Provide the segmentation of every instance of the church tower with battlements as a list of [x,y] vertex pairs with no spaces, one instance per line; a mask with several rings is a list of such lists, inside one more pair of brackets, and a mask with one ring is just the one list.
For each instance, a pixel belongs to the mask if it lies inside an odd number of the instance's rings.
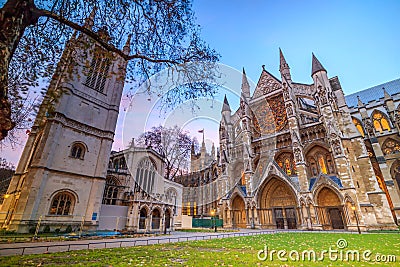
[[[98,224],[108,162],[112,146],[124,83],[127,63],[123,58],[106,50],[87,36],[74,33],[68,43],[54,74],[39,112],[10,185],[0,213],[0,219],[3,228],[20,232],[27,232],[40,222],[42,227],[48,225],[52,231],[56,229],[64,230],[69,226],[76,230],[83,225],[83,229],[95,229]],[[95,12],[93,11],[83,26],[92,29]],[[99,29],[98,34],[107,41],[110,37],[105,29]],[[129,39],[123,51],[129,54]]]

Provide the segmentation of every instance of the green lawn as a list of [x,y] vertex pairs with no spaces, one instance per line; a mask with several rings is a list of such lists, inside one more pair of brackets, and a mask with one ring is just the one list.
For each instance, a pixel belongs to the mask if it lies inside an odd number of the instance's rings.
[[[355,234],[329,233],[279,233],[264,235],[186,242],[158,245],[144,246],[129,248],[87,250],[50,254],[4,257],[0,258],[0,266],[42,266],[46,265],[59,266],[75,265],[92,266],[224,266],[378,266],[399,266],[400,256],[400,234],[365,234],[361,235]],[[277,259],[277,253],[273,254],[273,261],[269,258],[264,261],[259,260],[257,256],[258,251],[262,249],[267,245],[269,253],[273,250],[285,250],[289,252],[295,249],[299,254],[299,261],[282,261]],[[331,261],[327,253],[323,261],[308,262],[306,254],[305,261],[301,261],[301,253],[305,250],[315,250],[319,259],[321,250],[330,250],[328,249],[342,251],[342,260]],[[373,262],[376,255],[397,255],[396,263],[381,263]],[[350,250],[358,250],[360,254],[360,261],[345,261],[345,254]],[[345,239],[347,247],[338,250],[337,239]],[[366,250],[371,250],[370,262],[365,261],[361,257]],[[291,252],[292,258],[296,257],[295,252]],[[338,252],[331,257],[338,257]],[[284,254],[280,255],[285,258]]]

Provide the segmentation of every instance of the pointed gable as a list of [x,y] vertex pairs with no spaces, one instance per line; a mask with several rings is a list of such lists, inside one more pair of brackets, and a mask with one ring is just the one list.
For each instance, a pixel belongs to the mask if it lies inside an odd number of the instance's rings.
[[255,90],[252,98],[254,99],[259,97],[270,93],[277,90],[281,89],[281,84],[280,80],[275,77],[267,71],[265,70],[263,65],[263,70],[261,74]]

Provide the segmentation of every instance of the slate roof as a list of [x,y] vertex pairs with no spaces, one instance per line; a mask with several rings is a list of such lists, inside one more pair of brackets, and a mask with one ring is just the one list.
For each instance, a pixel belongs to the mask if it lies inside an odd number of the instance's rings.
[[326,70],[322,65],[319,60],[318,60],[314,54],[313,52],[312,54],[312,72],[311,76],[315,74],[316,72],[321,71],[321,70],[326,71]]
[[357,107],[358,102],[357,97],[358,96],[360,97],[361,101],[365,104],[366,104],[371,101],[376,100],[383,99],[384,97],[384,93],[382,88],[384,87],[387,92],[392,96],[400,93],[400,78],[395,80],[391,81],[372,87],[355,93],[345,96],[346,101],[348,106],[351,107]]

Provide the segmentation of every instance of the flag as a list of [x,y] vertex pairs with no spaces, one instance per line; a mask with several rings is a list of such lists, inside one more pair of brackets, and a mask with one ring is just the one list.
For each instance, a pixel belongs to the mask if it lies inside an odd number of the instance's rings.
[[203,133],[204,131],[204,129],[202,129],[197,131],[200,133]]

